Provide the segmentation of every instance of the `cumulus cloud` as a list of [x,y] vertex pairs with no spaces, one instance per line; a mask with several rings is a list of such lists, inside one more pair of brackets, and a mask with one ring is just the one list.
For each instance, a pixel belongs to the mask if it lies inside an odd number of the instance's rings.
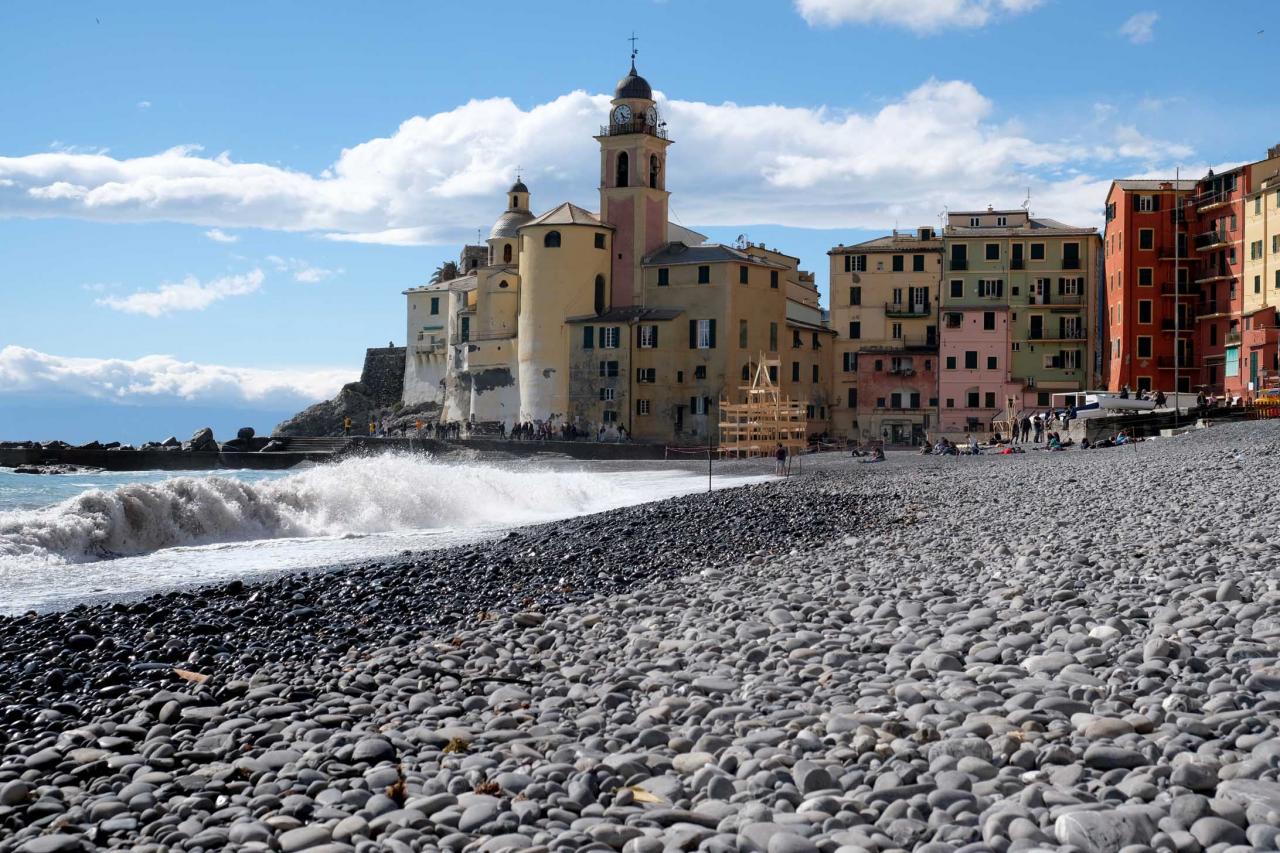
[[139,100],[136,105],[137,109],[141,110],[145,110],[149,109],[152,105],[151,101],[145,100]]
[[123,297],[109,296],[99,299],[97,303],[121,312],[158,317],[175,312],[201,310],[218,301],[255,292],[261,287],[264,277],[261,269],[255,269],[245,274],[222,277],[203,283],[194,276],[188,276],[179,282],[162,284],[157,290],[139,291]]
[[920,34],[934,33],[947,28],[973,28],[985,26],[998,13],[1015,14],[1023,13],[1039,6],[1042,0],[796,0],[796,8],[810,25],[838,26],[844,24],[879,24],[902,27]]
[[289,273],[295,281],[303,283],[317,283],[344,272],[343,268],[329,269],[315,266],[304,260],[296,258],[284,258],[270,254],[266,259],[279,271]]
[[1129,39],[1131,43],[1138,44],[1148,43],[1154,39],[1154,26],[1158,19],[1158,13],[1151,11],[1135,13],[1121,25],[1119,33]]
[[[476,228],[486,229],[504,208],[504,192],[520,163],[538,210],[566,200],[596,209],[599,156],[593,137],[608,109],[608,96],[576,91],[524,110],[506,97],[472,101],[447,112],[405,120],[394,133],[346,148],[330,167],[314,175],[276,165],[235,161],[228,152],[209,157],[191,145],[136,158],[115,158],[103,153],[50,152],[0,159],[0,216],[74,217],[108,221],[177,221],[213,228],[258,228],[322,233],[333,240],[401,245],[450,244],[472,239]],[[1085,209],[1054,206],[1054,187],[1105,164],[1108,178],[1141,149],[1133,138],[1116,138],[1115,119],[1108,116],[1076,132],[1090,137],[1040,139],[997,117],[996,106],[969,82],[929,80],[874,111],[683,101],[657,96],[674,141],[667,169],[674,211],[682,221],[703,225],[773,224],[800,227],[880,228],[894,219],[932,221],[943,206],[1017,202],[1030,185],[1057,216],[1093,223],[1100,207],[1096,200]],[[1166,142],[1148,138],[1144,153],[1157,153]],[[1012,11],[1028,6],[1004,0],[1000,7]]]
[[78,397],[136,405],[177,403],[223,404],[262,403],[294,405],[332,397],[342,385],[358,378],[360,370],[345,368],[248,368],[193,363],[165,355],[149,355],[134,360],[66,357],[12,345],[0,349],[0,400],[5,396]]
[[215,242],[224,243],[233,243],[238,242],[239,238],[237,235],[229,234],[218,228],[213,228],[203,233],[207,238]]

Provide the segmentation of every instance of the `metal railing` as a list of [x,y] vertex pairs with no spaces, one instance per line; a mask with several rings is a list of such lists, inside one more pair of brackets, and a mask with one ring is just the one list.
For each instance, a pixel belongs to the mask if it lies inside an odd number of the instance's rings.
[[1037,333],[1033,331],[1028,334],[1028,340],[1041,341],[1063,341],[1086,340],[1086,333],[1082,330],[1071,330],[1061,330],[1056,334],[1044,332]]
[[922,336],[924,337],[906,337],[898,339],[883,340],[874,344],[860,347],[861,352],[874,352],[878,351],[889,352],[912,349],[936,349],[938,345],[937,337]]
[[1025,269],[1025,260],[1021,258],[1012,258],[1010,262],[1010,268],[1013,270],[1020,270]]
[[1227,245],[1231,243],[1231,238],[1223,231],[1210,231],[1195,235],[1194,240],[1194,244],[1196,251],[1204,251],[1219,246]]
[[1062,305],[1067,306],[1077,306],[1083,304],[1084,298],[1083,294],[1042,294],[1040,295],[1032,294],[1029,299],[1029,304],[1033,305],[1042,306]]
[[1196,296],[1200,295],[1200,288],[1189,282],[1178,285],[1168,281],[1160,286],[1160,291],[1161,295],[1174,296],[1176,290],[1176,295],[1187,296]]
[[[1198,318],[1215,315],[1219,313],[1218,303],[1212,299],[1201,303],[1195,307],[1195,316]],[[1222,310],[1227,310],[1225,304]]]
[[1080,270],[1082,262],[1080,258],[1076,258],[1064,258],[1062,262],[1062,270]]
[[668,132],[664,125],[653,125],[643,120],[634,120],[626,123],[612,123],[600,126],[599,136],[616,136],[630,134],[645,134],[664,139],[668,139]]
[[1241,342],[1241,333],[1238,331],[1228,331],[1223,337],[1224,346],[1228,346],[1239,345]]
[[889,316],[916,317],[929,315],[932,311],[932,306],[929,301],[911,303],[899,302],[885,303],[885,313]]

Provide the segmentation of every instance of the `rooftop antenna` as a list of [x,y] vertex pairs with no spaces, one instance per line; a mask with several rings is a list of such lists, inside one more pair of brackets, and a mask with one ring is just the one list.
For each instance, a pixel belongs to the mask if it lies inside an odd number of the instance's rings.
[[1031,191],[1030,187],[1026,187],[1026,197],[1022,205],[1023,210],[1028,210],[1031,197]]

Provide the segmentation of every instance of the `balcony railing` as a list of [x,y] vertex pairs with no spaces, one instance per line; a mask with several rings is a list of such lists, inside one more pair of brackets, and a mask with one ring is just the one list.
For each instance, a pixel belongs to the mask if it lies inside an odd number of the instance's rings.
[[[1198,304],[1195,309],[1195,314],[1197,318],[1201,318],[1215,315],[1221,312],[1217,301],[1209,300]],[[1224,303],[1221,307],[1221,311],[1225,311],[1230,307]]]
[[668,133],[665,125],[653,125],[641,119],[626,123],[611,123],[607,125],[600,126],[599,136],[617,136],[631,134],[647,134],[663,139],[668,139]]
[[914,375],[916,371],[914,367],[900,366],[891,366],[888,372],[895,375],[908,376]]
[[1083,294],[1044,294],[1038,295],[1032,294],[1029,299],[1029,304],[1039,306],[1050,306],[1054,305],[1073,306],[1078,306],[1083,304],[1084,298]]
[[924,302],[908,303],[899,302],[885,303],[885,312],[888,317],[918,317],[927,316],[932,313],[932,307],[929,301]]
[[1192,199],[1191,203],[1197,208],[1197,212],[1205,212],[1214,208],[1230,203],[1235,200],[1233,197],[1235,189],[1228,191],[1223,191],[1204,193]]
[[1208,269],[1204,270],[1202,276],[1195,279],[1194,283],[1199,284],[1225,280],[1235,277],[1236,274],[1227,265],[1216,265]]
[[859,347],[860,352],[891,352],[915,349],[935,349],[939,346],[937,337],[921,336],[919,337],[907,337],[882,341],[873,344]]
[[1194,353],[1187,353],[1182,358],[1175,360],[1175,356],[1158,356],[1156,359],[1156,364],[1158,368],[1171,370],[1175,369],[1186,370],[1195,366]]
[[968,263],[966,259],[952,257],[949,261],[949,269],[955,271],[963,271],[968,269]]
[[1195,235],[1194,239],[1194,243],[1196,251],[1205,251],[1224,246],[1230,245],[1231,239],[1226,232],[1220,231],[1211,231]]
[[1161,330],[1169,332],[1175,332],[1180,335],[1185,334],[1193,334],[1193,329],[1189,318],[1184,318],[1181,322],[1177,322],[1173,319],[1163,319],[1161,322]]
[[509,339],[517,336],[516,328],[507,330],[501,330],[480,332],[469,330],[464,334],[461,330],[457,333],[455,343],[467,343]]
[[1062,270],[1077,270],[1081,269],[1081,259],[1077,257],[1078,258],[1064,258],[1062,262]]
[[1171,296],[1175,295],[1175,288],[1179,296],[1196,296],[1200,295],[1200,288],[1188,282],[1176,285],[1170,281],[1161,285],[1160,293],[1164,296]]
[[1238,331],[1228,331],[1223,337],[1224,346],[1238,346],[1241,342],[1241,333]]
[[1086,340],[1086,335],[1084,330],[1061,330],[1057,333],[1042,331],[1038,332],[1032,331],[1028,334],[1028,340],[1037,341],[1061,341]]

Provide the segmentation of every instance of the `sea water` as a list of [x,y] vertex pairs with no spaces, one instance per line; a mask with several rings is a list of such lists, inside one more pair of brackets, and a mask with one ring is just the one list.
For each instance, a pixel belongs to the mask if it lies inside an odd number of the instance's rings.
[[[480,540],[517,526],[624,507],[706,489],[706,476],[663,466],[588,465],[563,462],[497,462],[446,460],[420,455],[382,455],[289,471],[125,472],[36,476],[0,469],[0,614],[63,607],[81,601],[230,579],[234,577],[323,566],[415,550],[441,548]],[[741,485],[759,477],[717,477],[717,487]]]

